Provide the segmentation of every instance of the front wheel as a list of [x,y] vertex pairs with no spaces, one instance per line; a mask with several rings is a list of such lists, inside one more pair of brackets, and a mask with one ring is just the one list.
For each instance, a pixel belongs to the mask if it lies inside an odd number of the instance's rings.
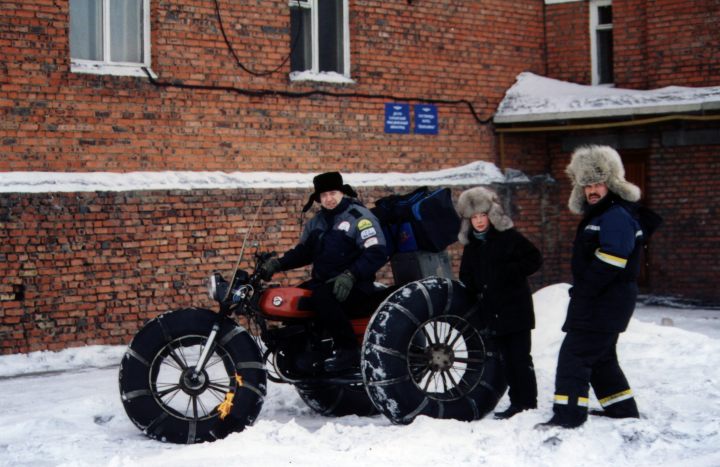
[[121,362],[119,380],[122,403],[129,417],[149,438],[175,443],[188,444],[218,439],[253,423],[261,408],[266,391],[266,373],[258,347],[246,330],[228,318],[223,318],[213,349],[203,369],[197,374],[195,368],[212,327],[219,317],[207,309],[188,308],[168,312],[146,323],[132,340]]
[[417,415],[470,421],[481,418],[494,408],[507,387],[499,356],[494,350],[475,314],[465,289],[461,283],[447,279],[432,277],[408,284],[394,293],[380,306],[371,319],[364,339],[362,357],[362,374],[369,395],[376,407],[394,423],[410,423]]

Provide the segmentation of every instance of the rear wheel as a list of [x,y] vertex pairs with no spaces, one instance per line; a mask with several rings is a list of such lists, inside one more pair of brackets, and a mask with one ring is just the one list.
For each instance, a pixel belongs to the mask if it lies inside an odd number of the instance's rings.
[[172,311],[149,321],[134,337],[121,363],[119,378],[120,390],[124,407],[131,420],[151,438],[169,442],[187,444],[218,439],[253,423],[261,408],[266,389],[266,374],[257,345],[247,331],[228,318],[223,318],[216,340],[216,344],[202,370],[198,374],[194,371],[217,315],[210,310],[190,308]]
[[299,395],[306,404],[315,411],[325,416],[344,416],[349,415],[368,416],[377,414],[377,410],[371,402],[363,385],[359,383],[346,385],[334,384],[296,384],[296,388]]
[[417,415],[464,420],[475,420],[481,418],[494,408],[506,388],[499,357],[492,347],[492,341],[486,337],[462,285],[458,282],[447,279],[432,277],[408,284],[391,295],[378,309],[370,321],[363,346],[362,374],[368,393],[375,406],[394,423],[410,423]]

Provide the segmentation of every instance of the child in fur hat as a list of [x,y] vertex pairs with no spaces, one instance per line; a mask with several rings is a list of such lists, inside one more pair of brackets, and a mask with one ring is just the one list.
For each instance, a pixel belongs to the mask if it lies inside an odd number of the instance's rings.
[[504,411],[495,414],[496,418],[505,419],[525,410],[535,408],[537,404],[537,386],[531,354],[531,331],[534,327],[534,312],[531,292],[527,278],[541,267],[542,259],[540,251],[527,239],[513,227],[513,222],[505,213],[495,192],[480,186],[464,191],[459,197],[457,210],[462,219],[459,240],[464,246],[459,275],[460,279],[479,302],[481,316],[496,340],[504,365],[504,369],[509,387],[510,407]]

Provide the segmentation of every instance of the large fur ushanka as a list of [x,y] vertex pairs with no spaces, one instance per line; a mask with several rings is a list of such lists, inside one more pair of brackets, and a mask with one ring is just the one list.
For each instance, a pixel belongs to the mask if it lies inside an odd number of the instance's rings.
[[463,245],[467,245],[469,241],[468,235],[471,228],[470,218],[477,213],[487,213],[489,220],[496,230],[503,231],[512,228],[514,224],[510,218],[506,215],[500,203],[499,197],[494,191],[481,187],[475,187],[462,192],[458,200],[456,209],[462,220],[458,238]]
[[639,200],[641,195],[640,188],[625,180],[625,171],[619,153],[609,146],[590,145],[577,148],[572,155],[570,164],[566,167],[566,172],[574,185],[568,203],[569,210],[576,214],[583,214],[586,201],[584,190],[585,186],[598,183],[605,183],[610,191],[627,201],[635,202]]

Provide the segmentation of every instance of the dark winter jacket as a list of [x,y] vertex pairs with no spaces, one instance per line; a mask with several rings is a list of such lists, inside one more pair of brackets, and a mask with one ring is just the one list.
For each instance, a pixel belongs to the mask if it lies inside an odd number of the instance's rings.
[[[578,227],[574,243],[571,264],[574,285],[570,290],[571,298],[563,330],[587,330],[601,332],[622,332],[626,329],[633,312],[637,295],[637,280],[640,268],[640,257],[642,245],[661,221],[657,215],[633,202],[625,201],[611,192],[597,204],[586,206],[585,215]],[[640,209],[649,214],[641,217]]]
[[527,278],[541,267],[542,259],[540,251],[520,233],[513,228],[501,232],[491,227],[484,242],[473,237],[472,231],[468,236],[469,242],[464,248],[460,268],[460,280],[464,283],[471,293],[477,296],[480,302],[480,312],[483,319],[488,325],[490,332],[501,335],[533,329],[535,324],[532,297]]
[[352,273],[356,280],[355,286],[367,293],[372,292],[375,273],[387,262],[385,239],[379,221],[371,212],[356,200],[345,197],[334,210],[321,209],[305,226],[299,242],[295,247],[284,254],[280,261],[283,271],[312,264],[312,278],[317,281],[326,281],[348,270]]

